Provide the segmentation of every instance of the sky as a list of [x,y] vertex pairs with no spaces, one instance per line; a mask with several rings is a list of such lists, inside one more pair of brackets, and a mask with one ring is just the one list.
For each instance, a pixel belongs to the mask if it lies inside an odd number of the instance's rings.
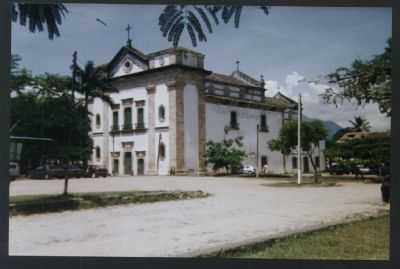
[[[258,79],[263,75],[266,82],[266,96],[272,96],[278,91],[296,100],[302,93],[305,115],[323,120],[331,120],[343,127],[349,126],[349,120],[361,115],[369,119],[373,130],[380,131],[390,129],[390,119],[380,113],[376,105],[361,107],[348,103],[338,106],[324,104],[319,94],[328,86],[321,80],[317,83],[306,83],[321,78],[341,66],[349,66],[355,58],[368,59],[383,52],[387,40],[392,34],[392,12],[390,8],[348,8],[326,7],[271,7],[268,17],[258,7],[244,7],[239,29],[233,27],[233,23],[216,25],[212,34],[208,34],[208,41],[193,48],[185,32],[179,45],[205,53],[205,68],[214,72],[229,74],[236,69],[235,61],[240,60],[240,70]],[[12,52],[22,57],[21,65],[31,70],[34,74],[47,73],[69,74],[73,51],[78,50],[78,64],[83,65],[90,59],[97,64],[107,63],[126,43],[127,37],[126,27],[129,23],[132,27],[131,37],[134,47],[145,53],[149,53],[173,46],[161,34],[158,24],[158,18],[164,6],[156,5],[133,5],[67,4],[68,12],[60,29],[62,35],[54,40],[49,40],[46,32],[32,33],[15,22],[12,26]],[[97,22],[95,18],[100,18],[107,26]]]

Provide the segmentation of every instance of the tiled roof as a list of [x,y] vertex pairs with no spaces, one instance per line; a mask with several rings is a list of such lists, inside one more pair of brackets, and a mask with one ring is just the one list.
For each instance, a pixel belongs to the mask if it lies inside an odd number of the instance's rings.
[[288,108],[287,104],[284,103],[277,99],[269,97],[266,97],[264,101],[254,101],[232,97],[225,96],[207,95],[205,97],[210,98],[216,100],[225,101],[244,104],[245,105],[261,107],[265,109],[282,110]]
[[211,81],[223,83],[240,86],[245,87],[256,87],[256,86],[251,85],[231,76],[217,73],[213,73],[206,77],[206,79]]
[[164,54],[176,52],[182,51],[184,52],[188,52],[204,56],[205,55],[199,52],[182,47],[177,47],[175,48],[170,48],[159,51],[158,51],[151,53],[147,54],[147,58],[148,56],[149,58]]
[[231,76],[236,77],[238,77],[238,79],[252,86],[261,87],[261,82],[242,72],[238,70],[234,72],[233,72]]

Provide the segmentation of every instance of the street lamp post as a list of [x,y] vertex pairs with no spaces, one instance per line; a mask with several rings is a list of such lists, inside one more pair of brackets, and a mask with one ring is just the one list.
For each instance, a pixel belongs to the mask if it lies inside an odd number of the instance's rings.
[[297,183],[300,184],[301,184],[302,179],[301,158],[302,158],[301,153],[301,122],[302,118],[301,115],[302,111],[302,107],[301,94],[299,94],[298,114],[298,134],[297,157],[297,164],[298,172]]
[[257,124],[256,137],[256,177],[259,177],[259,169],[260,171],[259,166],[259,124]]

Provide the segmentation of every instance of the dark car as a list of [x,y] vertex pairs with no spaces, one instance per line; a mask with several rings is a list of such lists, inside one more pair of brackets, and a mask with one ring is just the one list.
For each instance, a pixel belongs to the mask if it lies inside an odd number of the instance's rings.
[[64,178],[67,174],[69,178],[77,178],[84,177],[85,175],[85,173],[83,169],[77,165],[69,165],[64,167],[64,172],[63,176]]
[[43,165],[45,166],[40,166],[32,170],[28,173],[28,177],[32,179],[47,179],[58,178],[62,176],[64,172],[64,170],[62,167],[56,166],[49,166]]
[[93,166],[89,166],[86,173],[86,176],[89,177],[95,178],[100,177],[105,177],[109,176],[109,173],[107,169],[102,167]]
[[385,175],[387,176],[384,176],[382,181],[381,188],[382,199],[385,203],[389,203],[390,201],[390,182],[391,180],[390,175]]
[[349,174],[351,172],[349,168],[343,165],[335,165],[331,166],[328,170],[329,173],[334,175],[338,175]]

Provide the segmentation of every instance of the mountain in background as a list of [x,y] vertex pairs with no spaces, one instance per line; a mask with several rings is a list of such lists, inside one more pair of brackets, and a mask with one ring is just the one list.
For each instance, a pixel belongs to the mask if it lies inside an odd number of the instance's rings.
[[[323,122],[324,126],[328,132],[328,139],[331,139],[335,133],[339,130],[343,128],[344,127],[342,127],[336,123],[330,120],[326,121],[320,120]],[[303,114],[303,119],[306,121],[316,120],[315,118],[311,118],[304,115]]]

